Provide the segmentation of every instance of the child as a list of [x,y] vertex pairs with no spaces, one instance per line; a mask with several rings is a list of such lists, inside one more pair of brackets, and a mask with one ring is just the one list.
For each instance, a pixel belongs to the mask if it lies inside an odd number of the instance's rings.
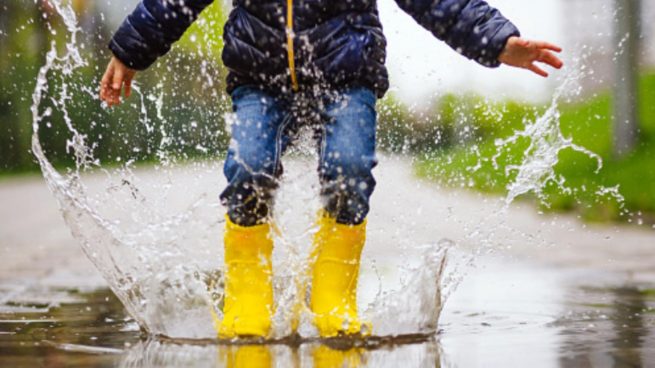
[[[384,95],[388,87],[384,38],[375,0],[233,0],[233,8],[224,27],[223,63],[228,68],[227,91],[231,95],[236,119],[231,129],[231,142],[224,168],[228,183],[220,198],[227,210],[224,240],[226,273],[224,317],[217,329],[220,337],[229,338],[247,336],[266,337],[270,332],[273,301],[271,258],[270,216],[273,194],[282,171],[280,159],[300,124],[312,123],[318,132],[320,162],[318,168],[324,205],[314,243],[310,305],[318,332],[324,337],[370,333],[357,316],[356,289],[370,197],[376,184],[371,172],[375,166],[376,100]],[[501,63],[527,69],[544,77],[548,74],[533,63],[539,61],[559,69],[563,63],[550,51],[561,52],[560,48],[551,44],[522,39],[517,28],[483,0],[396,0],[400,7],[425,28],[465,56],[489,67],[498,67]],[[114,55],[101,82],[100,98],[111,106],[120,103],[121,90],[129,98],[135,71],[147,69],[158,57],[164,55],[212,0],[143,0],[117,31],[109,46]]]

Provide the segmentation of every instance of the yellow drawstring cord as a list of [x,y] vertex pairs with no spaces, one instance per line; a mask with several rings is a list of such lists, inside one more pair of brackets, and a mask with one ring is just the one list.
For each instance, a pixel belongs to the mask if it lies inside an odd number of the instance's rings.
[[286,30],[287,36],[287,45],[288,61],[293,91],[298,91],[298,83],[296,74],[295,69],[294,50],[293,35],[293,0],[287,0],[287,26]]

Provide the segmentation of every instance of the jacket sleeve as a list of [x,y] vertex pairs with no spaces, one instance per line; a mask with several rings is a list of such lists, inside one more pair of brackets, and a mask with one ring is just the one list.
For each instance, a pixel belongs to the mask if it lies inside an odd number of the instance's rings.
[[408,13],[422,26],[439,39],[444,41],[451,47],[468,58],[488,67],[496,67],[500,65],[498,58],[504,47],[508,38],[512,36],[520,36],[519,30],[496,9],[490,6],[484,0],[395,0],[401,8]]
[[204,8],[211,4],[214,0],[142,0],[135,9],[123,22],[109,43],[109,48],[118,59],[131,68],[138,70],[146,69],[155,62],[157,58],[167,53],[170,49],[173,43],[180,39],[189,26],[193,23]]

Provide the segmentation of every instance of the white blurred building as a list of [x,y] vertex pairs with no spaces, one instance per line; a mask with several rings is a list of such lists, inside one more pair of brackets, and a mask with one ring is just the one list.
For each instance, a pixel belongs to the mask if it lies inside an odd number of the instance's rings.
[[[621,42],[616,40],[613,31],[615,21],[614,14],[615,0],[558,0],[562,3],[563,21],[562,26],[566,32],[566,48],[570,50],[581,50],[582,46],[586,47],[583,52],[587,58],[586,64],[593,69],[594,74],[585,79],[583,85],[587,91],[608,87],[613,81],[614,55],[622,51],[620,46]],[[655,66],[655,7],[655,0],[641,0],[641,59],[642,69],[651,68]]]
[[[393,0],[379,0],[382,16],[389,43],[389,65],[393,85],[404,100],[419,105],[433,94],[468,92],[480,93],[492,98],[509,98],[532,101],[544,101],[549,99],[560,78],[575,64],[574,60],[586,54],[585,65],[593,70],[593,74],[581,81],[585,95],[610,86],[613,78],[612,58],[617,49],[612,34],[614,23],[614,0],[487,0],[490,4],[496,7],[519,27],[524,37],[551,41],[564,47],[562,57],[567,65],[563,71],[553,71],[551,78],[544,80],[526,71],[503,67],[497,70],[488,70],[453,54],[451,50],[435,41],[428,33],[421,30],[396,7]],[[655,68],[655,10],[655,0],[642,0],[642,59],[644,68]]]

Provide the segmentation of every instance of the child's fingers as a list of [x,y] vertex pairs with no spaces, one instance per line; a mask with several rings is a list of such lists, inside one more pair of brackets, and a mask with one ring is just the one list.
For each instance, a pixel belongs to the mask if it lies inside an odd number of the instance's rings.
[[543,77],[548,77],[548,73],[534,64],[531,64],[527,66],[527,69],[533,72],[538,75],[542,76]]
[[108,86],[110,85],[104,85],[101,87],[101,91],[100,96],[101,100],[107,103],[108,104],[110,104],[111,100],[111,94],[113,90]]
[[113,96],[113,89],[107,88],[106,87],[104,100],[107,104],[107,105],[111,107],[113,104],[114,97]]
[[111,82],[114,72],[114,68],[112,63],[110,63],[107,68],[101,80],[101,85],[109,85],[110,81]]
[[125,79],[125,91],[124,91],[126,99],[127,98],[129,98],[131,94],[132,86],[132,78],[129,77]]
[[562,48],[549,42],[537,41],[536,40],[535,45],[541,49],[546,49],[551,51],[558,52],[558,53],[562,51]]
[[556,45],[549,42],[541,41],[532,41],[532,46],[533,46],[539,49],[543,49],[552,51],[557,52],[562,52],[562,48]]
[[107,68],[101,80],[100,85],[100,98],[105,101],[107,100],[108,96],[108,89],[112,80],[113,76],[113,67],[111,63],[110,63]]
[[113,88],[109,89],[109,94],[110,106],[116,105],[120,103],[119,97],[120,91],[120,89],[116,89]]
[[124,78],[124,74],[121,68],[117,68],[114,72],[112,82],[112,88],[115,90],[120,91]]
[[112,100],[113,104],[120,104],[120,97],[122,86],[124,79],[124,72],[120,68],[116,68],[113,75],[112,84]]
[[560,69],[563,65],[563,63],[561,59],[560,59],[552,53],[548,51],[542,51],[537,59],[537,60],[557,69]]

